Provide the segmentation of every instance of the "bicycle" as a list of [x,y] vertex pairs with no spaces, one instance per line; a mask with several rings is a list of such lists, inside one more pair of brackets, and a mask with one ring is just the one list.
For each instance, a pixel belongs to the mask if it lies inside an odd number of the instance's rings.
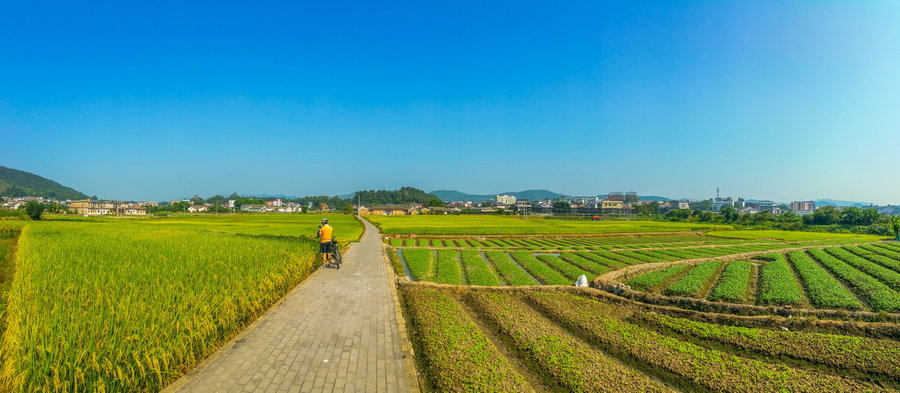
[[339,269],[342,262],[342,257],[340,253],[336,239],[332,238],[331,245],[331,251],[332,257],[329,263],[330,266]]

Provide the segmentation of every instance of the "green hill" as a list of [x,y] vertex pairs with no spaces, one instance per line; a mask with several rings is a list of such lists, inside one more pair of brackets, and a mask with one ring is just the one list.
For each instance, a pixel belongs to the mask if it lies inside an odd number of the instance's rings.
[[48,198],[54,198],[58,200],[77,199],[86,199],[88,196],[78,191],[68,187],[63,186],[56,182],[31,173],[10,168],[4,166],[0,166],[0,196],[13,197],[37,196]]
[[397,190],[371,190],[357,191],[354,195],[352,201],[360,200],[365,204],[397,204],[420,203],[427,203],[432,200],[439,198],[436,196],[412,187],[403,187]]

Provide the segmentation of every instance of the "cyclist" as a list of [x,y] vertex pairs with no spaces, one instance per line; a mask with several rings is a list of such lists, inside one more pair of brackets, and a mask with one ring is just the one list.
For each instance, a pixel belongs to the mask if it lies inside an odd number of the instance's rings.
[[328,264],[330,257],[333,257],[332,252],[333,242],[332,244],[333,236],[333,228],[328,223],[328,218],[323,218],[321,222],[322,224],[319,228],[317,235],[320,241],[320,252],[322,255],[323,267]]

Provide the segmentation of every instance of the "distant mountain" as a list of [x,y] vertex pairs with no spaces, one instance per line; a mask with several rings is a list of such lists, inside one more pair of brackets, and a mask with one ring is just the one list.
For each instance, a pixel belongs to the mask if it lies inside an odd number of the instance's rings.
[[846,207],[850,206],[855,207],[867,207],[873,204],[865,202],[850,201],[827,199],[816,199],[814,201],[817,207],[829,206]]
[[10,168],[4,166],[0,166],[0,196],[13,197],[36,196],[48,198],[54,198],[58,200],[67,200],[86,199],[88,196],[78,191],[68,187],[63,186],[56,182],[31,173]]
[[[651,201],[664,202],[671,201],[674,199],[666,198],[668,197],[656,196],[647,196],[639,195],[639,199],[642,201]],[[606,195],[602,195],[601,198],[606,197]]]
[[455,201],[466,201],[481,202],[489,200],[493,198],[497,195],[511,195],[519,199],[527,199],[531,201],[549,199],[555,199],[564,195],[546,190],[528,190],[517,192],[504,192],[493,194],[469,194],[454,190],[437,190],[429,192],[446,202]]
[[297,199],[301,198],[299,196],[295,196],[283,194],[253,194],[252,197],[259,198],[267,199],[271,198],[292,199]]

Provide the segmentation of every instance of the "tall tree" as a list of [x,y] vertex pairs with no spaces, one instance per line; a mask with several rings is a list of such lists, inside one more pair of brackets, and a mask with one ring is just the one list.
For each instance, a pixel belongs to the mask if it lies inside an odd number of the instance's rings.
[[24,208],[27,215],[33,220],[40,220],[43,213],[45,209],[45,204],[32,200],[25,203]]

